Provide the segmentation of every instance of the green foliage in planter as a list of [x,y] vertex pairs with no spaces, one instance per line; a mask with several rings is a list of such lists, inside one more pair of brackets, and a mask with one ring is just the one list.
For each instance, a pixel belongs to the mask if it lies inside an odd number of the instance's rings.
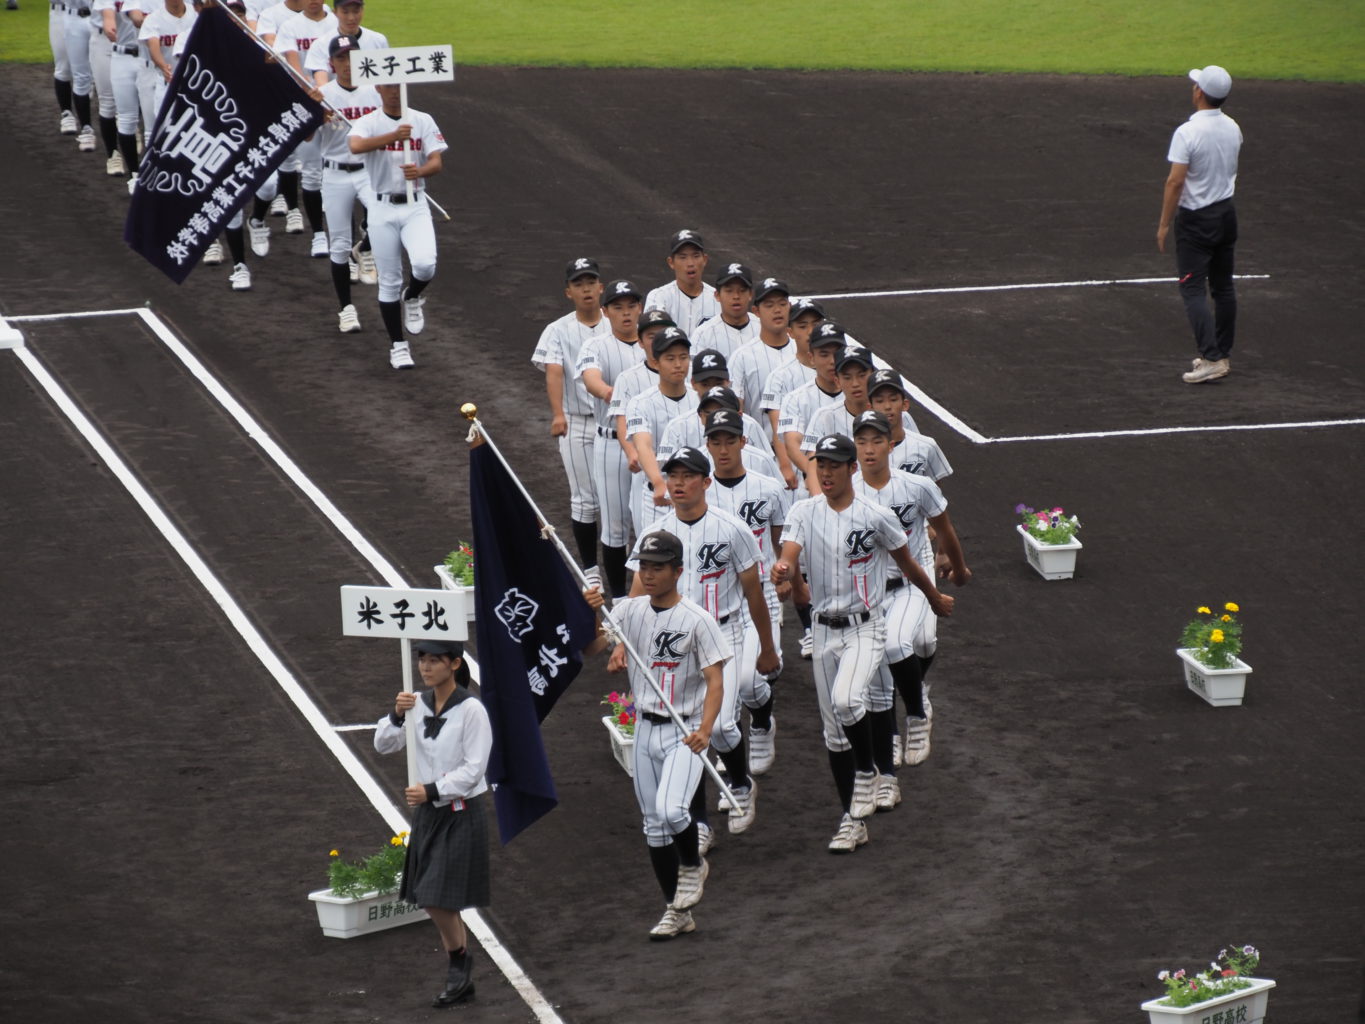
[[444,564],[454,580],[463,585],[472,587],[474,583],[474,553],[471,545],[461,541],[457,543],[457,548],[449,553]]
[[1213,669],[1228,669],[1234,667],[1242,648],[1241,641],[1242,626],[1234,616],[1241,609],[1236,603],[1227,602],[1222,613],[1215,614],[1208,606],[1200,606],[1197,610],[1198,617],[1187,624],[1180,640],[1180,647],[1190,649],[1191,656],[1207,667]]
[[1259,965],[1259,951],[1250,945],[1238,946],[1234,945],[1221,950],[1217,961],[1211,962],[1208,970],[1195,974],[1180,969],[1174,972],[1163,970],[1157,976],[1167,989],[1167,996],[1161,1003],[1178,1009],[1250,987],[1252,983],[1246,979]]
[[387,893],[397,890],[406,857],[406,841],[408,833],[404,832],[391,838],[385,848],[361,861],[351,862],[342,860],[339,851],[334,849],[330,852],[329,873],[329,883],[334,895],[346,898],[358,898],[370,892]]
[[1081,525],[1075,514],[1068,516],[1061,507],[1045,508],[1038,510],[1021,503],[1014,508],[1024,528],[1038,543],[1050,545],[1067,544],[1072,542]]

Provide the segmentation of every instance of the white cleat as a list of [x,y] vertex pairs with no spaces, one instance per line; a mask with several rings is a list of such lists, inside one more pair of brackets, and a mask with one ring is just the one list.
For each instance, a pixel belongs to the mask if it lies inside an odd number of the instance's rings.
[[910,766],[921,764],[930,755],[930,735],[932,724],[930,719],[907,716],[905,733],[903,763]]
[[252,251],[257,257],[264,258],[269,254],[271,230],[264,221],[248,219],[248,234]]
[[315,258],[326,257],[329,255],[329,245],[327,237],[324,232],[314,232],[311,243],[311,257]]
[[250,272],[246,265],[242,263],[238,263],[234,267],[229,279],[231,289],[235,291],[241,291],[250,290],[252,286]]
[[123,158],[120,152],[116,151],[106,160],[106,175],[113,177],[120,177],[124,175],[126,170]]
[[893,775],[879,774],[877,778],[875,796],[876,811],[880,813],[892,810],[902,801],[899,780]]
[[698,829],[699,851],[703,857],[714,847],[716,840],[716,835],[713,829],[705,822],[698,822]]
[[408,333],[415,335],[422,333],[425,323],[423,308],[426,299],[419,297],[412,299],[407,299],[407,290],[404,289],[401,300],[403,305],[405,326]]
[[741,834],[749,829],[756,816],[756,805],[757,781],[751,777],[750,786],[747,790],[731,790],[740,806],[731,808],[728,819],[728,829],[731,834]]
[[850,814],[845,814],[834,836],[827,847],[831,853],[847,853],[854,852],[858,847],[867,843],[868,839],[868,832],[864,822],[853,818]]
[[349,304],[340,309],[338,316],[340,333],[356,333],[361,331],[361,326],[356,308],[353,304]]
[[277,194],[271,202],[269,208],[269,216],[285,216],[288,211],[287,201],[282,194]]
[[750,770],[752,774],[762,775],[767,773],[771,769],[775,759],[775,743],[776,721],[775,716],[770,719],[771,723],[769,729],[763,730],[756,728],[750,728]]
[[77,137],[77,142],[78,150],[82,152],[93,152],[96,148],[96,139],[94,131],[91,126],[87,125],[79,130]]
[[303,233],[304,229],[303,217],[301,211],[297,209],[291,209],[286,213],[285,228],[286,234],[299,234]]
[[813,637],[811,629],[808,626],[803,632],[799,646],[799,654],[802,659],[807,660],[811,660],[813,655]]
[[677,910],[687,910],[697,905],[702,899],[705,882],[709,874],[709,863],[703,857],[699,866],[694,867],[680,866],[675,897],[672,907]]
[[695,931],[695,923],[690,912],[685,910],[679,911],[670,906],[658,923],[649,933],[651,941],[666,941],[691,932]]
[[223,247],[220,241],[214,240],[207,248],[202,258],[202,263],[206,265],[218,265],[223,263],[224,259],[224,254]]
[[358,283],[359,279],[359,265],[353,260],[348,260],[348,267],[351,284]]
[[59,133],[65,135],[73,135],[77,133],[79,129],[78,123],[73,113],[68,110],[62,110],[59,122]]
[[405,342],[394,342],[391,347],[390,358],[391,367],[395,369],[409,369],[415,366],[409,343]]
[[359,258],[359,282],[368,285],[377,285],[378,280],[377,267],[373,254],[371,250],[361,250]]
[[128,191],[130,195],[134,194],[136,190],[138,181],[138,176],[134,174],[129,177],[127,184]]
[[875,799],[877,774],[873,772],[856,772],[852,799],[850,804],[849,813],[855,819],[865,819],[874,815],[876,811]]

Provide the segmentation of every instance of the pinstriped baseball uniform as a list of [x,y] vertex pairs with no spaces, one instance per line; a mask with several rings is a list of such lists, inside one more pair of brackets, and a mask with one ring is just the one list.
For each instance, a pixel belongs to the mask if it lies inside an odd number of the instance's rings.
[[700,352],[707,349],[714,349],[723,355],[728,362],[733,354],[740,348],[758,337],[761,322],[751,312],[744,327],[737,328],[726,322],[722,316],[718,315],[708,319],[697,328],[695,335],[690,334],[693,352]]
[[[674,280],[651,290],[646,298],[642,308],[646,310],[664,309],[679,328],[691,339],[703,322],[721,314],[714,286],[703,282],[701,293],[695,298],[685,295]],[[693,346],[699,351],[701,346]]]
[[532,355],[533,365],[544,373],[548,365],[559,365],[563,370],[562,402],[567,425],[566,433],[558,439],[560,454],[570,488],[571,518],[579,522],[595,522],[598,516],[598,503],[592,475],[592,454],[596,436],[593,401],[575,370],[584,343],[602,330],[603,318],[594,325],[583,324],[573,311],[547,324]]
[[816,377],[815,368],[805,365],[795,358],[773,370],[767,378],[759,404],[760,411],[781,411],[782,402],[786,395],[805,385],[813,382]]
[[774,647],[780,652],[779,618],[780,604],[769,575],[776,557],[771,530],[785,524],[788,505],[788,492],[780,479],[756,472],[747,472],[736,480],[722,481],[713,477],[713,483],[707,493],[709,505],[731,513],[746,524],[753,534],[760,553],[760,571],[770,616]]
[[[613,385],[613,393],[609,410],[610,415],[618,430],[623,428],[621,421],[626,418],[627,406],[635,397],[657,387],[659,378],[657,368],[650,367],[647,361],[643,361],[622,372]],[[643,472],[632,472],[628,500],[628,509],[636,536],[641,532],[640,512],[643,502]]]
[[[701,518],[689,524],[681,520],[673,508],[658,518],[650,532],[661,529],[677,535],[684,548],[683,574],[678,582],[678,591],[714,616],[732,650],[742,651],[746,628],[753,632],[739,574],[760,563],[760,552],[748,525],[723,509],[709,506]],[[742,665],[736,658],[725,665],[725,697],[713,730],[712,743],[717,751],[727,752],[736,748],[742,737],[738,714],[740,700],[750,707],[765,704],[771,691],[767,680],[756,674],[753,659]],[[627,563],[629,568],[638,571],[639,538]]]
[[891,467],[904,472],[924,476],[936,481],[941,481],[952,474],[952,468],[938,443],[929,436],[907,431],[902,441],[894,447],[889,460]]
[[[630,525],[628,504],[630,488],[630,474],[628,462],[618,440],[607,402],[592,397],[595,435],[592,472],[599,510],[600,537],[603,545],[623,548],[628,542]],[[619,341],[608,328],[588,339],[582,346],[574,373],[575,380],[581,382],[585,369],[597,368],[606,384],[612,385],[625,369],[643,361],[643,353],[638,343]]]
[[786,344],[780,347],[772,347],[760,340],[751,342],[738,350],[729,362],[730,375],[734,389],[744,401],[746,411],[760,419],[765,435],[771,440],[772,432],[766,416],[762,416],[761,400],[768,377],[774,371],[796,359],[797,343],[788,337]]
[[816,411],[827,406],[842,402],[842,392],[829,393],[822,389],[813,378],[809,383],[801,386],[788,393],[781,401],[778,426],[779,436],[796,432],[806,435],[807,426]]
[[[809,578],[813,615],[813,666],[827,749],[836,751],[852,749],[841,725],[859,722],[867,711],[868,690],[884,658],[885,624],[881,611],[890,559],[887,552],[906,546],[904,531],[893,513],[855,493],[849,507],[836,512],[823,495],[798,501],[790,510],[781,541],[798,543]],[[830,618],[848,620],[844,626],[827,624]]]
[[[682,447],[694,447],[706,454],[704,428],[701,416],[695,413],[676,417],[665,426],[662,439],[656,445],[660,451],[670,454]],[[755,449],[772,459],[773,450],[760,424],[747,414],[742,414],[745,430],[745,437],[748,443],[746,450]]]
[[[689,385],[679,399],[671,399],[656,386],[651,390],[631,398],[626,408],[627,437],[640,444],[635,435],[648,435],[660,466],[663,460],[657,458],[658,442],[662,437],[667,423],[676,417],[690,415],[695,419],[699,396]],[[653,490],[642,471],[633,475],[632,500],[632,511],[637,537],[650,529],[659,516],[666,512],[666,507],[657,506],[653,500]]]
[[[741,459],[746,471],[759,474],[781,481],[781,474],[775,458],[763,450],[751,440],[742,450]],[[681,447],[694,447],[710,461],[709,452],[702,441],[693,441],[691,433],[670,434],[666,427],[666,436],[685,436],[690,439],[682,444],[673,444],[669,442],[666,450],[667,454],[659,456],[660,462]],[[784,510],[790,508],[795,492],[784,489]],[[700,423],[699,419],[694,416],[692,421]],[[676,422],[680,422],[687,417],[679,417]],[[703,431],[700,427],[698,431],[699,436]]]
[[[808,453],[814,452],[816,443],[820,438],[830,434],[841,434],[851,437],[853,432],[853,422],[856,415],[849,412],[845,404],[840,402],[823,407],[814,412],[807,423],[801,446],[802,451]],[[902,424],[906,433],[917,433],[917,429],[908,412],[902,412]]]
[[[647,596],[617,600],[612,610],[624,637],[646,662],[653,677],[691,732],[700,727],[707,689],[701,669],[732,660],[732,651],[719,626],[707,612],[685,597],[671,608],[656,610]],[[689,806],[703,770],[700,759],[683,744],[684,734],[671,722],[657,723],[644,716],[668,714],[635,659],[630,659],[628,673],[638,714],[633,755],[634,788],[644,821],[644,832],[649,846],[665,846],[691,823]]]

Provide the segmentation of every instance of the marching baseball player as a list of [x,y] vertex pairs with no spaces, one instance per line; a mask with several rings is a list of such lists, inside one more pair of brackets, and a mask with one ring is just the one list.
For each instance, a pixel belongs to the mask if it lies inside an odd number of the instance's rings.
[[334,13],[337,23],[333,34],[316,38],[303,57],[303,67],[306,73],[313,78],[319,88],[332,78],[333,70],[329,57],[331,41],[338,35],[348,35],[355,38],[359,49],[384,49],[390,47],[386,36],[374,30],[363,28],[364,0],[339,0],[334,5]]
[[791,489],[797,488],[805,478],[794,468],[779,426],[782,401],[787,394],[814,380],[816,376],[810,350],[810,340],[817,324],[824,319],[823,307],[813,299],[792,299],[790,306],[788,330],[795,344],[794,359],[779,365],[768,376],[754,416],[766,420],[784,482]]
[[89,33],[89,55],[95,92],[98,99],[97,109],[99,136],[106,151],[106,175],[121,176],[123,172],[123,159],[117,148],[116,108],[111,76],[111,64],[114,41],[117,35],[116,22],[110,19],[112,31],[107,31],[103,11],[98,0],[92,0],[88,4],[91,12],[86,22]]
[[572,311],[551,322],[543,330],[532,357],[533,365],[545,373],[547,395],[551,413],[550,433],[556,437],[570,490],[571,528],[589,586],[600,586],[597,549],[598,537],[598,503],[592,472],[592,456],[596,434],[592,398],[574,371],[584,343],[604,328],[601,304],[603,289],[598,262],[588,257],[579,257],[566,264],[564,296],[574,305]]
[[788,332],[788,317],[790,306],[790,289],[784,282],[769,276],[759,283],[754,292],[754,302],[760,324],[758,339],[740,348],[730,361],[730,373],[735,391],[745,402],[747,410],[759,417],[770,443],[774,438],[774,426],[761,412],[761,400],[768,376],[782,365],[795,359],[796,344]]
[[[652,865],[668,907],[650,934],[651,940],[667,940],[696,930],[690,909],[701,901],[709,868],[700,848],[698,823],[688,809],[704,773],[701,761],[720,715],[724,692],[723,667],[733,660],[730,646],[712,615],[679,592],[678,583],[684,572],[684,547],[679,538],[663,530],[645,536],[637,552],[639,597],[619,599],[612,608],[622,636],[647,663],[646,669],[630,658],[629,673],[637,717],[633,757],[633,779]],[[685,725],[685,732],[673,722],[646,674],[651,675]],[[609,660],[608,671],[618,672],[627,668],[625,644],[618,644]],[[589,590],[585,595],[592,606],[601,608],[601,591]],[[586,650],[591,654],[606,645],[603,637]]]
[[651,344],[654,360],[657,365],[657,386],[631,399],[626,408],[626,435],[633,445],[640,472],[635,477],[643,482],[635,506],[634,524],[637,536],[642,535],[670,505],[668,490],[656,455],[655,438],[661,438],[668,423],[674,418],[696,409],[698,400],[695,392],[687,385],[692,351],[687,337],[678,327],[667,327],[657,332]]
[[53,86],[59,109],[59,133],[66,135],[78,134],[79,127],[73,109],[72,69],[66,53],[65,23],[66,19],[66,5],[64,0],[50,0],[48,31],[50,49],[53,57]]
[[111,46],[109,74],[115,118],[115,130],[118,162],[111,155],[106,170],[112,175],[133,174],[138,166],[137,135],[139,112],[137,79],[141,58],[138,42],[139,30],[130,17],[126,0],[94,0],[93,9],[100,18],[101,30]]
[[[379,309],[391,341],[390,362],[395,369],[409,369],[415,364],[409,344],[404,337],[404,328],[413,335],[421,334],[425,324],[422,293],[435,276],[437,255],[434,228],[425,193],[425,179],[441,171],[441,154],[449,147],[431,115],[410,107],[404,120],[399,85],[378,85],[382,107],[355,121],[348,136],[351,153],[363,156],[375,200],[369,212],[369,231],[379,272]],[[407,287],[402,287],[402,255],[406,249],[411,270]],[[409,201],[406,184],[413,183],[413,199]]]
[[612,428],[616,433],[631,475],[628,507],[635,536],[640,534],[640,516],[644,501],[644,477],[635,444],[627,430],[627,407],[632,399],[657,387],[659,368],[653,353],[653,340],[666,327],[675,326],[663,310],[646,310],[640,315],[637,326],[642,361],[623,370],[613,383],[609,414]]
[[68,0],[64,5],[64,18],[63,27],[66,59],[70,70],[72,95],[71,102],[77,127],[76,136],[78,151],[93,152],[96,147],[96,139],[91,120],[91,93],[93,86],[93,72],[90,60],[91,31],[89,26],[91,11],[88,0]]
[[710,349],[719,352],[728,359],[742,346],[758,337],[759,321],[750,311],[753,299],[753,277],[749,267],[737,262],[731,262],[724,267],[717,276],[714,283],[719,315],[704,321],[691,339],[696,350]]
[[929,436],[908,431],[904,427],[903,414],[909,411],[909,396],[904,387],[902,377],[893,370],[879,370],[873,373],[868,385],[868,394],[871,407],[885,416],[891,427],[892,451],[890,461],[891,466],[902,471],[926,476],[937,483],[952,474],[952,468],[938,443]]
[[[780,669],[767,604],[759,576],[761,556],[750,528],[735,516],[708,505],[706,494],[711,484],[709,459],[694,447],[675,451],[662,466],[673,507],[657,520],[654,527],[678,537],[684,548],[684,569],[679,590],[713,616],[737,657],[726,663],[724,674],[724,698],[710,740],[725,765],[738,806],[731,807],[728,828],[734,835],[747,831],[755,818],[757,786],[750,774],[750,763],[739,715],[740,705],[771,711],[771,688],[766,677]],[[639,570],[638,555],[652,534],[646,532],[637,542],[629,567]],[[643,593],[638,577],[631,596]]]
[[[705,448],[704,429],[707,415],[721,408],[732,410],[740,417],[749,446],[746,450],[761,457],[768,463],[773,463],[771,449],[759,423],[747,414],[740,413],[741,404],[738,397],[729,387],[718,385],[699,392],[694,414],[681,414],[669,422],[664,429],[663,437],[657,447],[662,458],[683,447]],[[766,464],[758,471],[769,472]],[[698,358],[694,357],[694,368]]]
[[622,279],[610,282],[603,292],[603,306],[609,328],[589,339],[582,347],[575,369],[575,376],[594,400],[595,435],[593,453],[593,479],[598,501],[602,551],[602,563],[611,597],[616,598],[626,595],[626,560],[630,526],[628,505],[631,481],[629,464],[619,440],[614,417],[610,413],[614,383],[625,370],[644,359],[638,340],[638,320],[641,308],[641,294],[631,281]]
[[720,314],[714,288],[702,279],[708,259],[703,239],[698,233],[690,229],[682,229],[670,238],[667,264],[674,274],[673,280],[650,291],[644,302],[645,309],[664,309],[679,327],[691,338],[703,322]]
[[163,4],[147,13],[139,30],[139,40],[146,45],[148,58],[155,69],[150,74],[144,69],[138,80],[139,95],[144,114],[145,132],[150,135],[174,69],[174,47],[181,35],[187,34],[198,15],[181,0],[165,0]]
[[[905,576],[891,566],[881,609],[886,622],[886,658],[871,689],[868,701],[878,773],[876,799],[878,810],[889,810],[901,801],[896,775],[894,701],[898,691],[908,708],[903,750],[904,764],[919,764],[928,756],[930,723],[924,705],[923,676],[936,651],[937,622],[921,590],[908,585]],[[934,558],[929,536],[930,523],[948,563],[947,577],[960,587],[971,579],[960,542],[947,513],[947,501],[940,488],[927,477],[891,468],[891,423],[882,413],[869,409],[855,419],[854,436],[860,471],[854,482],[856,493],[894,512],[904,530],[912,555],[927,575],[934,573]]]
[[853,485],[857,448],[848,436],[834,433],[818,439],[813,452],[820,494],[796,503],[788,514],[780,556],[771,573],[775,585],[791,581],[798,594],[807,588],[796,569],[803,555],[809,576],[809,596],[814,614],[814,674],[831,768],[844,813],[828,849],[836,853],[852,852],[868,841],[865,819],[875,813],[876,779],[871,723],[867,716],[868,691],[885,654],[886,627],[882,614],[888,555],[925,595],[935,615],[951,615],[954,599],[938,592],[930,578],[913,559],[901,524],[891,512],[857,494]]
[[[281,22],[273,44],[275,49],[284,56],[295,72],[306,81],[312,78],[304,72],[303,60],[316,42],[338,35],[338,19],[325,5],[324,0],[305,0],[302,11]],[[314,259],[329,256],[329,240],[324,229],[322,188],[323,168],[319,137],[315,136],[298,145],[292,158],[298,159],[303,209],[312,230],[310,254]],[[286,233],[295,233],[295,221],[287,216]]]
[[[270,215],[286,217],[286,232],[291,233],[301,233],[303,229],[302,215],[298,208],[301,164],[296,154],[291,153],[278,169],[279,189],[270,207]],[[254,30],[266,45],[274,48],[281,24],[304,10],[304,0],[281,0],[277,3],[261,2]]]

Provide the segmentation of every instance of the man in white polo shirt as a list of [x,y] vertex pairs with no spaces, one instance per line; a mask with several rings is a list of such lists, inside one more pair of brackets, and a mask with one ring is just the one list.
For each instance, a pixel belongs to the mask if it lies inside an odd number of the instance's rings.
[[[1220,110],[1232,87],[1230,74],[1218,65],[1189,71],[1195,113],[1174,132],[1168,153],[1171,169],[1165,184],[1163,204],[1156,238],[1159,251],[1163,252],[1174,219],[1179,287],[1200,353],[1182,379],[1191,384],[1208,382],[1228,375],[1235,330],[1234,249],[1238,231],[1233,201],[1242,134],[1237,124]],[[1209,310],[1208,296],[1212,296],[1213,312]]]

